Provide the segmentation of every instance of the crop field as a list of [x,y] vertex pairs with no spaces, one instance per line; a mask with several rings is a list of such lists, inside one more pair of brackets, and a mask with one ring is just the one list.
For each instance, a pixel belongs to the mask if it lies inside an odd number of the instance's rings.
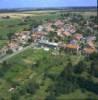
[[26,17],[31,16],[29,17],[36,16],[41,16],[48,15],[50,13],[57,12],[55,11],[27,11],[23,12],[19,12],[13,13],[15,12],[11,13],[0,13],[0,17],[10,16],[8,17],[12,18],[17,18]]
[[[6,16],[10,16],[10,18],[18,18],[32,16],[30,17],[35,16],[40,16],[49,15],[49,13],[51,13],[62,12],[59,10],[50,10],[48,11],[27,11],[19,12],[13,13],[15,12],[11,13],[0,13],[0,17]],[[96,11],[92,12],[88,12],[84,11],[86,12],[72,12],[74,13],[78,13],[83,15],[86,16],[94,15],[95,17],[97,15]]]
[[[43,14],[39,13],[41,14],[37,13],[3,13],[5,14],[0,14],[0,17],[5,16],[10,16],[10,18],[18,18],[30,16],[39,16]],[[46,15],[48,14],[44,14],[42,15]]]

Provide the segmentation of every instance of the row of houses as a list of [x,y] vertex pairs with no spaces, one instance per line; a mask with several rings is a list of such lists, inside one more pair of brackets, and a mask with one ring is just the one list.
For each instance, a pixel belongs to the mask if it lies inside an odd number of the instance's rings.
[[[73,52],[71,51],[77,52],[75,53],[81,52],[85,54],[91,54],[95,52],[97,52],[96,45],[95,46],[96,36],[92,35],[84,37],[82,33],[76,33],[77,30],[75,26],[70,23],[71,24],[63,24],[65,23],[61,20],[58,20],[54,22],[50,22],[46,24],[38,26],[38,29],[34,35],[33,33],[34,37],[34,38],[36,41],[35,37],[38,37],[40,41],[39,44],[45,47],[48,46],[49,48],[51,43],[51,47],[54,46],[52,47],[56,47],[59,45],[55,46],[53,44],[55,43],[53,42],[50,43],[48,39],[47,41],[45,40],[41,40],[42,35],[43,36],[47,37],[47,35],[50,31],[54,31],[58,34],[56,35],[62,38],[67,38],[71,37],[70,38],[69,42],[68,40],[67,43],[63,43],[64,48],[63,46],[63,48],[67,51],[69,51]],[[53,25],[55,25],[56,29],[55,31],[55,29]],[[60,40],[59,42],[61,42]]]
[[[5,47],[0,50],[0,54],[1,56],[6,55],[7,52],[10,51],[15,52],[19,50],[22,50],[24,47],[25,46],[30,44],[31,42],[38,43],[40,47],[45,47],[57,49],[55,48],[63,48],[65,51],[78,53],[81,52],[88,54],[89,54],[93,53],[97,51],[96,48],[95,44],[96,38],[94,35],[89,36],[85,37],[84,37],[82,33],[78,33],[76,32],[77,30],[75,26],[71,23],[65,24],[63,20],[57,20],[53,22],[48,21],[50,22],[48,22],[43,24],[38,26],[39,27],[34,28],[33,27],[31,31],[24,31],[15,33],[11,38]],[[62,41],[58,40],[58,43],[53,42],[55,41],[50,42],[47,37],[48,33],[53,31],[57,33],[57,36],[64,39],[65,38],[69,38],[69,40],[65,43]]]
[[4,47],[0,49],[0,57],[7,55],[6,54],[15,52],[23,49],[24,46],[28,43],[29,39],[31,39],[30,33],[31,35],[30,31],[23,31],[21,32],[15,33],[11,38],[6,45],[5,47],[4,45]]

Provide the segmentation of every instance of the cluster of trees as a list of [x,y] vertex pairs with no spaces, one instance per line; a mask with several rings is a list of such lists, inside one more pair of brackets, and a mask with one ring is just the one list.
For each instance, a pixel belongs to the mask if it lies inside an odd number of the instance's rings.
[[27,94],[34,95],[36,92],[38,88],[39,90],[39,84],[34,81],[35,80],[31,80],[29,81],[25,84],[16,88],[17,89],[13,92],[12,92],[11,96],[11,100],[20,100],[21,95],[22,96],[25,96]]
[[0,65],[0,77],[2,78],[8,70],[12,67],[10,63],[6,61],[5,61],[1,64]]
[[[54,100],[52,99],[56,100],[57,96],[61,95],[62,94],[68,94],[75,91],[75,90],[80,89],[82,89],[80,90],[84,93],[85,91],[89,91],[94,93],[92,94],[87,96],[87,99],[91,98],[95,100],[97,100],[97,97],[93,94],[98,94],[98,84],[92,80],[93,79],[89,77],[95,76],[93,77],[98,77],[97,74],[98,76],[98,65],[97,67],[98,63],[97,61],[98,57],[98,54],[93,54],[92,56],[91,54],[89,61],[86,57],[85,60],[79,62],[77,65],[73,66],[70,60],[69,62],[62,72],[61,73],[60,75],[55,78],[54,78],[49,77],[53,80],[54,79],[54,84],[48,87],[49,88],[45,91],[48,91],[50,93],[46,98],[46,100],[50,100],[51,97],[51,100]],[[84,75],[83,77],[83,74],[84,72],[88,74],[88,76]]]
[[68,66],[65,66],[64,70],[59,74],[57,78],[55,78],[55,80],[53,81],[55,81],[53,85],[49,87],[48,87],[47,91],[50,91],[50,94],[55,94],[55,96],[58,96],[62,94],[68,94],[75,91],[78,87],[77,80],[75,76],[74,78],[73,71],[73,67],[71,62],[70,62],[66,65]]
[[90,55],[89,59],[91,63],[90,67],[90,71],[89,71],[91,75],[92,75],[97,78],[98,78],[98,60],[97,62],[98,58],[98,53],[93,53],[95,54]]
[[[97,61],[98,57],[98,53],[97,53],[89,56],[89,59],[85,57],[83,61],[82,59],[78,64],[74,65],[73,65],[71,60],[70,57],[69,57],[68,61],[65,56],[60,55],[56,56],[52,56],[51,54],[48,56],[43,56],[40,60],[36,60],[36,62],[31,65],[32,69],[35,70],[40,67],[45,66],[46,66],[43,71],[44,75],[43,74],[42,82],[48,78],[49,78],[53,81],[53,85],[52,83],[47,89],[46,92],[50,93],[46,96],[45,100],[56,100],[58,96],[62,95],[63,94],[68,94],[73,92],[79,89],[84,93],[86,91],[92,92],[94,94],[88,95],[87,99],[90,98],[94,98],[92,99],[96,100],[96,96],[94,95],[98,94],[98,85],[93,79],[92,81],[92,76],[97,78],[98,76],[98,69],[97,67],[98,63]],[[33,80],[30,79],[31,80],[27,80],[29,81],[21,85],[16,82],[11,82],[12,86],[15,86],[15,92],[14,90],[11,94],[11,100],[18,100],[22,97],[20,96],[25,96],[26,94],[33,95],[36,93],[37,89],[39,89],[41,84],[35,82],[37,81]],[[0,68],[0,76],[1,78],[4,74],[12,65],[9,64],[11,63],[5,62],[4,61],[1,68],[4,68],[1,70]],[[48,70],[55,66],[64,69],[58,74],[52,73]],[[1,100],[4,100],[2,97]],[[82,74],[87,73],[84,75]]]

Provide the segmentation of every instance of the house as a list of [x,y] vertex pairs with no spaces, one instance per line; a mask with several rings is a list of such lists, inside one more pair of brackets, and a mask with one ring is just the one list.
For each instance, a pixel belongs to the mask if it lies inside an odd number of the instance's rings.
[[65,49],[67,52],[76,53],[80,52],[79,51],[79,47],[80,49],[79,45],[73,44],[66,44]]
[[63,30],[65,29],[61,28],[56,31],[58,36],[60,37],[64,37],[64,35],[62,33],[65,31]]
[[46,36],[47,34],[47,32],[36,32],[32,34],[31,35],[32,41],[35,42],[39,42],[37,41],[41,40],[42,35],[43,36]]
[[81,34],[75,34],[74,33],[73,38],[79,41],[83,38],[83,35]]
[[91,48],[95,48],[95,43],[94,45],[93,41],[87,41],[87,46]]
[[63,35],[69,37],[67,36],[71,36],[70,32],[65,31],[64,30]]
[[75,44],[76,45],[78,41],[74,39],[70,41],[70,44]]
[[8,49],[7,46],[5,46],[1,49],[0,50],[0,57],[2,57],[6,55]]
[[98,24],[94,25],[94,28],[98,29],[98,25],[96,25]]
[[36,42],[40,40],[41,39],[41,35],[36,34],[32,34],[31,37],[33,42]]
[[41,25],[39,25],[38,28],[38,32],[39,32],[43,31],[44,27]]
[[76,30],[75,26],[71,25],[69,27],[69,32],[72,34],[76,32]]
[[58,47],[58,43],[52,42],[47,41],[49,40],[40,40],[39,43],[39,47],[46,48],[47,47],[53,49],[57,49]]
[[65,24],[64,28],[66,32],[67,31],[70,32],[72,34],[76,32],[76,30],[75,26],[74,26],[70,24]]
[[68,31],[72,34],[76,32],[76,30],[75,29],[71,29]]
[[59,26],[63,26],[64,24],[64,22],[60,20],[56,20],[56,23],[55,21],[54,25]]
[[16,39],[17,43],[22,44],[23,44],[23,45],[27,43],[30,38],[31,40],[31,32],[29,31],[23,31],[19,33],[14,34],[16,35],[16,38],[14,40]]
[[9,42],[7,46],[8,46],[8,50],[12,50],[10,51],[15,52],[17,51],[19,47],[18,43],[17,43],[13,41],[12,41],[10,42]]
[[50,26],[49,25],[46,29],[47,32],[54,31],[54,29]]
[[85,39],[88,41],[96,41],[96,36],[89,36]]
[[83,53],[89,55],[98,51],[94,48],[87,47],[83,49]]
[[54,31],[54,28],[52,27],[52,23],[46,23],[48,24],[44,24],[44,30],[47,32]]

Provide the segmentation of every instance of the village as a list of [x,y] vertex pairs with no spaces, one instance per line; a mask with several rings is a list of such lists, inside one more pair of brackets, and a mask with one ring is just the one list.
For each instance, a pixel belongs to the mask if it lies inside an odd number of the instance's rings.
[[[38,45],[34,45],[39,48],[43,48],[44,50],[49,51],[51,49],[61,51],[63,50],[65,53],[68,52],[72,53],[73,54],[80,54],[89,55],[95,52],[97,52],[96,43],[96,37],[93,33],[85,37],[83,33],[78,33],[76,28],[77,24],[76,25],[72,23],[71,22],[67,23],[68,19],[66,20],[56,19],[58,20],[52,21],[46,21],[48,22],[41,24],[43,25],[38,25],[38,27],[34,28],[32,26],[32,30],[28,31],[23,31],[15,34],[11,36],[11,38],[8,43],[4,47],[0,49],[0,59],[3,59],[1,58],[6,56],[6,55],[15,53],[15,52],[23,50],[26,47],[33,43]],[[88,22],[88,20],[86,24],[90,23]]]

